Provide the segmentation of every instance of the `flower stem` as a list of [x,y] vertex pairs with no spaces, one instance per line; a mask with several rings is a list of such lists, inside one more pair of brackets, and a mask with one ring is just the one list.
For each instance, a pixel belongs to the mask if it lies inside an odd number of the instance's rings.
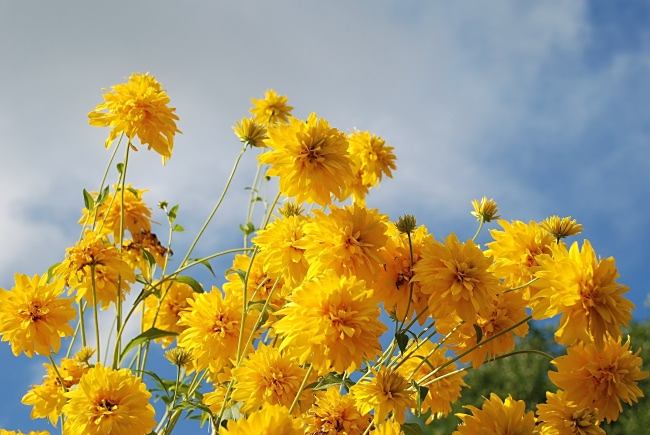
[[289,413],[293,413],[292,412],[295,408],[299,400],[300,396],[304,390],[313,369],[313,365],[310,365],[306,372],[302,382],[294,399],[289,409]]
[[471,240],[474,241],[475,241],[484,225],[484,220],[480,218],[478,227],[477,229]]
[[96,290],[95,265],[91,265],[91,274],[92,290],[92,294],[94,310],[94,317],[95,331],[96,343],[97,363],[99,364],[101,363],[100,338],[97,301]]

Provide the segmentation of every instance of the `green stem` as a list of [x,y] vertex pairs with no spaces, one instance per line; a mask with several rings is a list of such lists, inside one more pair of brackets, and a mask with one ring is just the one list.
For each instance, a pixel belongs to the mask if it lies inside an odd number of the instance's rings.
[[92,294],[94,310],[93,309],[94,315],[95,332],[96,342],[97,364],[101,364],[100,336],[98,314],[98,309],[96,293],[95,265],[91,265],[91,274],[92,290]]
[[[246,220],[245,225],[252,223],[252,217],[258,195],[258,187],[261,173],[262,165],[257,165],[257,167],[250,193]],[[244,234],[243,246],[247,248],[248,242],[248,234]]]
[[[130,140],[126,147],[124,162],[124,165],[121,174],[121,180],[120,193],[121,197],[120,212],[119,246],[119,250],[122,251],[124,242],[125,210],[124,198],[125,194],[125,184],[131,146],[132,146]],[[122,309],[121,286],[122,286],[121,277],[119,277],[116,298],[116,334],[117,334],[114,353],[113,364],[113,369],[117,369],[119,356],[121,352],[121,336],[119,332],[122,328]]]
[[68,390],[67,389],[64,384],[63,377],[62,377],[58,368],[51,354],[50,355],[49,353],[48,358],[53,368],[61,386],[64,392]]
[[484,220],[482,218],[479,220],[479,224],[477,229],[471,240],[474,241],[475,241],[479,234],[484,224]]
[[[400,326],[398,331],[401,331],[409,314],[409,311],[411,306],[413,294],[413,289],[414,283],[410,278],[409,283],[409,296],[406,310]],[[410,274],[414,273],[413,272],[414,258],[413,251],[413,247],[410,230],[407,234],[409,246],[410,260]]]
[[519,286],[507,289],[503,292],[506,293],[522,289],[531,285],[540,279],[537,276],[526,283]]
[[313,368],[311,364],[306,372],[301,384],[295,397],[289,409],[289,413],[291,414],[295,408],[304,389],[307,384],[309,376],[311,375]]

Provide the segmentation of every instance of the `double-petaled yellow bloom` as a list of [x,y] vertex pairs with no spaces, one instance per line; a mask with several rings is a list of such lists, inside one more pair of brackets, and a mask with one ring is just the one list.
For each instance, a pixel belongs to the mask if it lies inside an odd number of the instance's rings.
[[556,393],[546,392],[546,404],[537,404],[537,410],[539,425],[539,431],[540,435],[606,435],[606,433],[600,426],[600,422],[597,412],[590,408],[578,406],[575,402],[568,400],[564,392],[561,390]]
[[350,394],[354,397],[357,408],[365,415],[373,411],[374,413],[373,421],[377,423],[382,423],[391,413],[395,420],[401,423],[404,421],[406,409],[413,408],[416,406],[414,390],[410,389],[410,385],[402,375],[398,372],[382,366],[370,379],[364,380],[359,382],[351,388]]
[[383,176],[392,177],[392,171],[396,169],[395,162],[396,158],[393,152],[393,147],[389,146],[382,138],[366,131],[356,131],[348,136],[349,145],[348,150],[352,160],[355,177],[351,182],[349,187],[356,200],[363,203],[366,195],[369,189],[377,185],[382,180]]
[[503,401],[495,394],[491,393],[489,399],[486,399],[480,409],[470,405],[464,407],[473,414],[455,414],[463,421],[452,434],[455,435],[482,435],[486,434],[503,435],[511,434],[524,435],[532,435],[536,433],[535,418],[533,411],[526,412],[526,406],[524,401],[518,401],[509,396]]
[[283,124],[288,122],[291,116],[292,106],[288,105],[286,96],[277,95],[276,91],[270,89],[265,92],[264,98],[260,99],[250,99],[253,105],[249,112],[253,115],[254,121],[264,126],[268,126],[276,124]]
[[260,435],[304,435],[303,427],[304,423],[300,418],[291,416],[287,407],[279,405],[267,404],[257,411],[252,413],[246,417],[239,420],[229,420],[226,428],[220,427],[219,435],[249,435],[253,434]]
[[344,395],[341,394],[338,387],[331,387],[325,391],[315,394],[315,402],[308,411],[306,419],[307,429],[306,433],[315,434],[353,434],[362,433],[368,426],[370,422],[370,418],[361,414],[356,406],[353,398],[350,394]]
[[[163,285],[162,284],[161,299],[153,295],[149,296],[145,299],[143,318],[143,323],[146,330],[153,327],[166,331],[181,333],[186,327],[179,323],[182,312],[189,309],[190,305],[189,301],[193,299],[195,294],[192,288],[187,284],[174,281]],[[160,339],[161,343],[166,347],[172,344],[175,338],[167,336]]]

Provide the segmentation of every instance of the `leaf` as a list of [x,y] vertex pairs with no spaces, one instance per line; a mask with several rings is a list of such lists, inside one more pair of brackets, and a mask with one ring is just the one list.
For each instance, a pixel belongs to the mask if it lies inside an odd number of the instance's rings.
[[314,391],[325,390],[334,385],[340,385],[343,381],[342,377],[339,373],[332,372],[320,378],[312,388]]
[[403,354],[408,344],[409,340],[408,336],[403,332],[398,332],[395,336],[396,341],[401,353]]
[[190,286],[196,293],[204,293],[205,291],[203,287],[198,281],[191,277],[189,276],[179,275],[175,277],[174,276],[174,281],[186,284]]
[[424,431],[418,423],[405,423],[401,426],[403,433],[404,431],[404,435],[424,435]]
[[245,284],[246,282],[246,278],[247,272],[241,269],[230,269],[228,270],[227,270],[226,274],[234,273],[238,275],[243,283]]
[[124,168],[124,164],[122,163],[118,163],[116,166],[119,174],[121,175],[123,172]]
[[251,234],[255,231],[255,227],[253,223],[249,222],[244,225],[240,224],[239,227],[242,232],[247,236]]
[[157,263],[156,262],[156,261],[152,254],[148,251],[146,249],[142,248],[141,250],[144,257],[146,259],[150,266],[152,266]]
[[482,341],[483,335],[482,329],[477,325],[475,323],[473,326],[477,336],[476,340],[476,344],[478,344]]
[[164,380],[158,376],[155,372],[146,370],[141,371],[149,376],[163,389],[160,391],[164,391],[167,396],[169,396],[169,391],[165,385],[165,380]]
[[208,260],[201,260],[196,258],[194,259],[190,259],[190,262],[194,262],[195,263],[204,265],[216,279],[216,275],[211,265]]
[[171,223],[172,221],[172,224],[175,220],[177,216],[178,208],[179,210],[179,205],[177,204],[173,206],[172,206],[167,215]]
[[85,189],[83,189],[83,195],[85,208],[89,211],[93,209],[94,207],[94,200],[91,194]]
[[122,360],[128,353],[131,350],[135,347],[155,339],[170,336],[175,336],[179,334],[171,331],[166,331],[158,329],[154,327],[147,330],[142,333],[130,341],[127,345],[122,351],[120,360]]
[[175,224],[172,229],[173,232],[184,232],[185,230],[183,226],[179,224]]
[[107,185],[100,193],[97,198],[96,201],[95,205],[97,206],[101,204],[105,201],[108,196],[109,192],[109,188]]
[[47,282],[50,282],[55,270],[61,263],[59,262],[50,266],[47,271]]

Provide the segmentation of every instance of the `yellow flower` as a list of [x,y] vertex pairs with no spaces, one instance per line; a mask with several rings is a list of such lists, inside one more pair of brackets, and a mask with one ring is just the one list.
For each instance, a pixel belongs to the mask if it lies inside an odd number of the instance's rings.
[[[141,231],[140,233],[133,235],[133,240],[125,240],[123,247],[123,251],[124,259],[132,269],[139,269],[145,278],[152,280],[152,267],[155,263],[158,267],[163,267],[166,256],[170,256],[174,253],[162,245],[156,234],[146,231]],[[153,259],[153,264],[150,263],[150,259],[145,255],[144,251],[150,254]]]
[[46,431],[31,431],[26,434],[20,431],[14,431],[10,430],[0,429],[0,435],[50,435],[50,432]]
[[46,276],[35,275],[31,278],[23,274],[15,274],[15,286],[9,291],[0,289],[0,333],[2,340],[10,343],[13,354],[17,356],[23,351],[30,359],[34,354],[47,355],[58,352],[61,342],[61,337],[72,335],[73,331],[69,323],[75,317],[76,313],[72,305],[72,299],[60,297],[64,289],[64,281],[56,279],[48,284]]
[[464,407],[473,414],[455,414],[463,421],[452,434],[455,435],[482,435],[486,434],[499,435],[509,435],[513,434],[522,435],[533,435],[535,432],[535,417],[532,411],[526,412],[525,401],[515,401],[510,395],[503,402],[496,394],[491,393],[490,398],[485,400],[481,409],[475,407],[470,405]]
[[351,388],[350,393],[354,398],[357,408],[365,415],[374,409],[374,423],[380,423],[391,414],[395,420],[400,423],[404,422],[405,412],[408,408],[414,408],[416,404],[413,391],[409,390],[410,385],[401,374],[391,369],[382,366],[378,372],[373,372],[374,376],[370,379],[362,380]]
[[304,435],[302,419],[292,417],[289,413],[288,408],[280,405],[267,404],[259,410],[240,420],[229,420],[226,428],[221,427],[219,434],[224,435]]
[[496,335],[510,328],[515,324],[523,320],[527,315],[525,309],[526,305],[520,293],[512,292],[501,294],[490,302],[486,312],[478,316],[473,324],[466,322],[459,326],[461,319],[457,317],[440,318],[435,325],[442,335],[451,334],[446,343],[457,355],[476,345],[477,341],[477,333],[475,329],[480,327],[483,344],[462,358],[462,362],[470,362],[474,368],[480,367],[483,362],[491,360],[498,356],[514,350],[515,346],[515,336],[524,337],[528,331],[528,324],[524,323],[509,332],[492,339]]
[[261,124],[250,118],[243,118],[232,127],[235,134],[241,142],[247,144],[252,147],[264,147],[266,146],[264,142],[267,138],[267,130],[265,125]]
[[287,104],[287,96],[278,95],[274,90],[270,89],[266,91],[263,99],[251,99],[253,106],[250,110],[250,112],[253,116],[254,121],[265,126],[276,124],[283,124],[288,122],[293,108]]
[[[284,281],[281,276],[264,270],[265,265],[265,256],[257,255],[249,272],[247,287],[248,300],[255,301],[265,301],[273,288],[273,293],[271,298],[270,305],[278,307],[284,303],[286,292],[290,289],[284,285]],[[223,289],[226,294],[243,294],[244,288],[244,283],[240,275],[234,272],[231,272],[226,275],[227,282],[223,285]],[[231,270],[239,270],[244,272],[248,271],[251,257],[244,255],[236,255],[232,264]]]
[[[422,292],[422,282],[412,281],[413,273],[412,262],[414,266],[420,261],[425,244],[432,243],[433,239],[424,226],[417,227],[411,234],[413,258],[411,260],[411,251],[407,235],[399,232],[395,226],[388,226],[389,241],[382,252],[384,266],[379,269],[378,279],[376,281],[376,295],[383,303],[386,310],[395,313],[398,319],[402,320],[407,313],[410,317],[414,313],[419,314],[427,308],[428,295]],[[423,315],[419,318],[422,323],[427,317]],[[409,295],[411,295],[411,299],[409,303]]]
[[557,241],[563,238],[578,234],[582,231],[583,226],[577,223],[576,220],[570,217],[561,217],[554,215],[547,218],[543,221],[541,223],[542,228],[554,236]]
[[484,196],[479,200],[472,200],[473,211],[470,213],[475,217],[481,222],[491,222],[491,221],[499,218],[497,204],[495,200]]
[[[229,293],[224,297],[218,288],[213,287],[211,291],[197,295],[194,299],[189,301],[189,309],[181,313],[180,325],[185,328],[178,337],[177,344],[191,352],[194,358],[194,368],[198,370],[209,368],[215,373],[230,364],[230,360],[236,355],[242,315],[242,295],[238,293]],[[255,316],[247,316],[247,321],[244,328],[244,337],[248,337],[256,320]]]
[[606,336],[616,338],[620,337],[620,326],[629,324],[633,304],[623,296],[628,291],[627,287],[616,282],[618,274],[613,257],[602,259],[598,258],[589,241],[585,240],[581,250],[575,241],[568,251],[564,244],[559,244],[554,247],[552,256],[539,256],[540,269],[535,273],[539,279],[531,288],[531,304],[537,318],[549,317],[561,311],[562,315],[559,327],[555,334],[556,340],[564,345],[571,345],[578,341],[594,341],[598,344],[602,343]]
[[119,135],[125,134],[130,142],[137,136],[141,144],[148,145],[149,149],[153,149],[162,156],[163,163],[171,157],[175,133],[180,132],[176,126],[177,116],[174,108],[168,106],[170,99],[157,80],[149,74],[133,73],[127,82],[114,85],[111,90],[103,95],[104,102],[96,106],[94,110],[89,113],[89,123],[94,126],[112,128],[104,145],[108,148]]
[[[422,412],[430,410],[431,414],[429,422],[435,418],[440,418],[447,415],[451,412],[451,405],[460,398],[462,388],[467,385],[463,382],[466,372],[449,375],[458,368],[454,364],[450,364],[436,372],[435,378],[444,377],[428,385],[429,391],[422,401]],[[411,379],[418,380],[423,378],[431,373],[433,369],[441,366],[451,360],[445,354],[445,349],[441,348],[436,349],[433,343],[426,341],[411,355],[411,351],[407,351],[408,359],[399,366],[398,370],[407,380]]]
[[[119,241],[120,237],[121,213],[121,202],[122,196],[121,191],[121,187],[116,185],[114,188],[114,193],[105,198],[101,204],[97,205],[91,210],[84,208],[78,223],[84,225],[92,225],[96,218],[96,227],[108,233],[112,233],[115,241]],[[142,232],[150,232],[151,228],[151,210],[142,199],[145,189],[136,189],[127,184],[124,191],[124,229],[129,231],[134,237]],[[97,200],[98,194],[94,192],[90,194]]]
[[308,361],[321,373],[326,373],[332,370],[339,372],[355,370],[365,360],[370,360],[376,356],[381,349],[379,337],[386,329],[379,319],[379,309],[372,295],[372,291],[366,288],[365,282],[352,277],[340,277],[331,272],[320,277],[306,281],[294,291],[288,304],[276,314],[284,317],[274,324],[275,331],[283,337],[281,349],[286,349],[298,356],[301,363]]
[[23,404],[32,406],[31,419],[42,418],[48,418],[52,425],[56,426],[58,419],[67,400],[64,389],[68,389],[77,384],[82,376],[88,370],[88,365],[76,359],[63,358],[58,368],[58,371],[63,381],[63,387],[56,372],[51,364],[44,364],[46,371],[43,383],[38,385],[33,385],[31,389],[25,394],[21,400]]
[[314,219],[304,226],[305,237],[299,246],[305,249],[305,256],[310,266],[308,276],[314,276],[328,270],[333,270],[340,274],[355,276],[370,283],[376,279],[376,275],[383,262],[380,251],[389,239],[385,233],[388,228],[386,224],[387,218],[374,209],[367,209],[356,205],[341,208],[333,206],[329,215],[317,210]]
[[166,352],[165,353],[165,358],[174,365],[180,368],[187,368],[191,365],[192,359],[192,354],[187,350],[181,347],[176,347]]
[[116,302],[119,284],[119,296],[123,300],[130,287],[129,283],[135,282],[135,275],[132,269],[125,260],[123,254],[116,249],[103,235],[90,231],[86,231],[82,239],[77,245],[67,249],[64,261],[55,269],[55,273],[65,279],[70,288],[76,290],[77,301],[84,297],[92,304],[93,274],[93,268],[97,301],[103,308],[107,308],[109,304]]
[[468,322],[473,323],[478,313],[485,313],[489,308],[490,302],[496,295],[498,291],[498,280],[487,270],[491,263],[471,239],[463,243],[459,241],[455,235],[451,233],[443,245],[436,241],[432,241],[423,247],[421,259],[414,268],[415,274],[413,280],[421,283],[423,293],[430,294],[429,301],[429,308],[433,317],[439,319],[455,315]]
[[638,381],[648,377],[648,373],[641,371],[642,361],[638,354],[631,351],[629,338],[623,345],[620,339],[616,340],[608,337],[601,347],[591,343],[579,343],[567,349],[567,355],[556,358],[551,362],[557,367],[557,372],[549,371],[549,376],[552,382],[565,392],[566,400],[574,402],[578,407],[596,409],[600,418],[605,419],[609,422],[616,420],[622,410],[621,401],[630,404],[636,403],[639,397],[643,397],[643,393],[637,384]]
[[494,241],[487,243],[485,254],[493,258],[494,263],[490,268],[496,276],[505,280],[505,286],[514,287],[522,285],[532,280],[537,262],[537,257],[541,254],[550,254],[551,248],[555,241],[552,235],[547,232],[535,221],[531,221],[527,224],[520,221],[509,222],[505,220],[497,221],[504,231],[493,229],[490,233]]
[[205,393],[203,397],[203,403],[210,408],[213,413],[218,416],[221,411],[224,401],[227,390],[226,385],[220,384],[215,384],[212,392]]
[[372,435],[404,435],[404,431],[403,431],[400,423],[394,419],[392,418],[387,420],[376,425],[374,429],[369,433]]
[[[180,333],[186,328],[179,323],[182,311],[189,309],[189,301],[193,299],[195,294],[190,286],[186,284],[178,282],[173,282],[170,284],[163,284],[162,289],[162,300],[153,295],[149,296],[145,299],[143,319],[143,323],[146,329],[153,327],[166,331]],[[168,346],[174,341],[174,337],[168,337],[160,339],[164,347]]]
[[252,242],[260,248],[259,256],[264,267],[270,274],[283,277],[286,282],[294,286],[303,281],[308,269],[308,262],[304,255],[304,249],[299,246],[304,236],[303,226],[308,222],[308,218],[300,215],[293,215],[278,219],[269,224],[265,229],[258,231]]
[[279,176],[280,192],[289,197],[295,197],[297,201],[315,202],[321,205],[330,204],[332,194],[339,200],[345,200],[347,186],[353,177],[351,160],[347,150],[347,139],[343,133],[329,125],[327,121],[312,113],[306,121],[291,119],[289,124],[270,127],[268,133],[269,138],[266,142],[270,150],[258,156],[260,163],[270,165],[267,174],[271,176]]
[[354,171],[357,175],[357,189],[353,189],[356,197],[362,201],[366,194],[368,189],[376,185],[382,180],[383,176],[392,177],[392,171],[396,169],[395,160],[396,158],[392,147],[386,144],[382,138],[366,131],[356,131],[348,136],[348,151],[352,159]]
[[81,378],[78,385],[66,394],[70,401],[63,407],[63,412],[66,418],[66,430],[72,434],[102,435],[107,434],[147,434],[155,427],[154,409],[149,402],[151,395],[142,381],[127,369],[114,370],[101,365],[97,365],[86,372]]
[[[258,348],[238,367],[232,370],[232,376],[236,381],[232,397],[236,401],[242,401],[242,412],[254,411],[265,403],[276,404],[290,407],[298,391],[307,370],[299,366],[297,362],[282,354],[278,349],[260,344]],[[300,407],[308,406],[308,401],[311,397],[311,391],[304,391]]]
[[606,432],[600,427],[597,412],[589,408],[580,407],[575,403],[566,399],[564,392],[560,390],[556,393],[546,392],[546,404],[537,404],[538,419],[540,422],[540,435],[606,435]]
[[370,419],[359,412],[351,395],[340,395],[338,387],[332,387],[321,393],[317,393],[315,402],[308,412],[306,433],[313,434],[361,434],[370,423]]

